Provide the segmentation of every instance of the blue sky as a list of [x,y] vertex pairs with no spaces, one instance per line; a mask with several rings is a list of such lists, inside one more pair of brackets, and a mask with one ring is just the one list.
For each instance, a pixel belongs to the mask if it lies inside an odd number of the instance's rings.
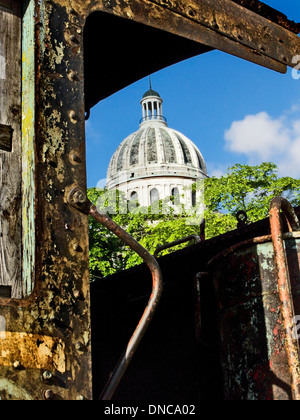
[[[264,161],[273,161],[278,165],[282,176],[300,177],[300,79],[292,78],[292,69],[289,68],[287,74],[283,75],[218,51],[213,51],[169,67],[152,75],[152,88],[159,92],[164,101],[163,112],[171,128],[177,129],[193,141],[201,151],[206,161],[209,175],[217,176],[225,172],[226,168],[236,163],[258,164]],[[90,118],[86,124],[87,168],[88,187],[96,186],[98,181],[104,179],[111,156],[124,138],[138,129],[141,112],[140,100],[149,87],[148,78],[145,78],[102,101],[92,109]],[[285,13],[290,19],[300,22],[300,0],[265,0],[265,3]]]

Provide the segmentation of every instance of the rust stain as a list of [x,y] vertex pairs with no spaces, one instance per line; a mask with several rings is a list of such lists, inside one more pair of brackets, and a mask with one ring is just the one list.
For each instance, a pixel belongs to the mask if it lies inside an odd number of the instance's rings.
[[14,364],[19,363],[22,368],[34,368],[38,369],[51,370],[54,368],[60,373],[64,373],[66,369],[65,348],[65,344],[60,339],[42,335],[34,334],[28,334],[24,332],[5,332],[5,338],[0,340],[0,364],[6,366],[14,366]]

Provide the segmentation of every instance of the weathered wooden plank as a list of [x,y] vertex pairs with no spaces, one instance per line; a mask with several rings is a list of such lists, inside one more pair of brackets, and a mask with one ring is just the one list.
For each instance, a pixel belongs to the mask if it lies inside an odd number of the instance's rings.
[[35,256],[35,189],[35,88],[35,26],[34,22],[35,14],[35,8],[34,1],[27,0],[24,4],[24,13],[22,25],[22,55],[23,59],[22,72],[22,245],[23,251],[22,260],[23,296],[29,296],[33,290],[34,284]]
[[[20,133],[21,77],[21,32],[20,5],[17,0],[13,0],[13,10],[0,8],[0,55],[1,59],[0,72],[0,141],[4,150],[0,150],[0,286],[12,288],[12,297],[22,298],[21,261],[21,138]],[[14,134],[11,138],[12,130]]]
[[185,0],[148,0],[151,2],[161,6],[195,22],[196,22],[229,39],[256,51],[262,55],[266,56],[288,66],[293,67],[293,57],[299,54],[300,48],[300,40],[297,35],[253,12],[229,0],[192,0],[187,4]]

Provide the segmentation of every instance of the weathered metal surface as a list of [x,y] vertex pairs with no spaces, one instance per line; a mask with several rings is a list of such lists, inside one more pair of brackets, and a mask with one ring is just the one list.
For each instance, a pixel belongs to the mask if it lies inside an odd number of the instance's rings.
[[[275,271],[272,237],[268,235],[260,238],[256,238],[234,246],[222,253],[210,262],[219,306],[219,328],[221,343],[221,357],[224,375],[224,389],[225,399],[234,400],[283,400],[292,398],[291,381],[285,343],[285,334],[281,312],[281,305]],[[294,272],[299,265],[300,255],[300,244],[299,235],[286,235],[285,241],[290,272]],[[294,301],[299,300],[299,283],[298,288],[294,290]],[[295,259],[295,245],[298,251]],[[299,282],[299,276],[294,280]]]
[[[299,53],[299,38],[294,34],[277,25],[277,26],[263,17],[229,0],[206,0],[201,2],[194,0],[187,5],[183,0],[149,0],[177,13],[186,18],[194,21],[210,29],[227,38],[256,51],[256,54],[261,54],[269,57],[289,66],[293,67],[293,57]],[[215,45],[208,45],[216,47]]]
[[[79,28],[83,28],[84,20],[79,21],[74,15],[67,16],[65,7],[49,2],[30,0],[24,4],[23,33],[23,93],[22,97],[23,195],[23,273],[24,299],[0,298],[0,315],[1,325],[0,394],[2,399],[48,399],[50,393],[52,399],[92,399],[88,253],[88,225],[87,218],[70,209],[64,201],[64,189],[72,182],[86,186],[85,175],[83,65],[83,51],[80,45],[72,42],[68,31],[78,34]],[[41,380],[44,368],[53,374],[54,380],[48,384]],[[68,77],[75,70],[78,78]]]
[[286,15],[262,2],[257,0],[230,0],[248,9],[273,22],[278,24],[283,27],[297,34],[300,32],[300,23],[296,23],[288,19]]
[[[65,346],[63,340],[53,337],[36,334],[28,334],[21,332],[4,332],[4,336],[0,341],[0,364],[6,366],[12,366],[21,369],[25,369],[29,368],[33,369],[50,370],[54,369],[63,374],[66,370]],[[37,348],[37,342],[39,343]]]
[[[146,26],[198,43],[199,50],[193,45],[188,53],[176,50],[177,45],[173,37],[168,60],[157,58],[156,69],[194,54],[216,48],[271,68],[284,72],[292,54],[299,51],[299,39],[292,33],[233,3],[229,9],[229,0],[185,3],[181,1],[119,0],[88,0],[73,2],[66,0],[28,0],[23,2],[22,73],[22,216],[22,240],[14,240],[15,244],[22,244],[24,258],[15,258],[23,264],[22,282],[18,281],[18,291],[12,290],[13,299],[0,296],[0,337],[2,349],[0,364],[0,394],[3,399],[91,399],[92,395],[88,252],[88,218],[68,205],[65,193],[69,187],[78,185],[86,189],[85,158],[85,123],[84,80],[89,78],[90,67],[84,67],[84,26],[93,11],[143,25],[134,34],[141,34]],[[11,125],[14,130],[12,152],[4,152],[11,158],[18,145],[16,141],[19,121],[18,107],[10,110],[10,119],[0,119],[0,124]],[[6,74],[13,73],[3,60],[4,54],[0,51],[0,83],[7,82]],[[45,368],[56,379],[48,384],[40,379]],[[116,74],[109,74],[110,93],[117,90]],[[20,352],[11,345],[13,338],[19,342]],[[8,90],[18,95],[18,85]],[[99,100],[102,96],[100,89],[93,97]],[[0,94],[0,104],[7,98]],[[18,32],[14,29],[13,36],[19,36]],[[1,24],[0,33],[5,28]],[[15,20],[17,14],[11,13]],[[105,37],[106,44],[110,37]],[[19,183],[13,182],[15,188]]]
[[90,202],[84,192],[79,188],[73,188],[68,195],[68,202],[73,206],[84,213],[89,215],[108,229],[121,239],[124,243],[136,252],[143,260],[147,265],[151,272],[152,278],[152,290],[151,295],[143,314],[124,352],[105,388],[100,398],[103,400],[110,400],[113,396],[143,337],[149,326],[157,308],[162,292],[163,286],[161,270],[155,258],[132,237],[105,214],[98,211],[95,205]]
[[[107,45],[112,45],[116,53],[113,58],[114,68],[109,63],[100,71],[106,81],[105,92],[113,93],[113,88],[109,85],[114,82],[119,89],[125,86],[119,86],[120,82],[111,80],[112,76],[117,78],[116,70],[125,60],[118,62],[117,57],[128,51],[126,47],[130,42],[131,48],[128,52],[130,59],[128,64],[131,74],[136,73],[136,78],[140,78],[146,75],[143,71],[146,63],[149,73],[156,71],[163,66],[169,65],[185,58],[182,50],[189,51],[190,56],[196,54],[198,45],[198,54],[205,52],[213,47],[234,55],[280,72],[285,73],[289,58],[293,57],[299,50],[299,39],[296,35],[250,11],[227,0],[225,7],[222,2],[216,2],[216,14],[220,21],[216,22],[214,17],[215,7],[203,2],[194,2],[188,5],[183,2],[176,2],[138,1],[130,2],[124,1],[87,2],[78,5],[79,11],[89,17],[89,12],[103,12],[120,19],[110,20],[110,26],[105,26],[105,15],[99,15],[99,23],[94,22],[98,19],[95,15],[90,17],[87,21],[86,34],[89,38],[89,42],[86,46],[86,57],[89,64],[87,71],[98,76],[100,69],[96,66],[97,71],[95,74],[95,64],[93,51],[88,48],[96,42],[101,43],[101,37],[97,37],[97,30],[92,31],[89,37],[89,20],[93,21],[101,33],[102,27],[105,32],[104,36],[109,36],[109,44],[103,46],[104,54],[107,50]],[[140,53],[144,39],[147,43],[147,31],[149,27],[171,34],[176,38],[169,37],[165,40],[171,55],[147,52],[147,57],[150,53],[152,59],[144,63],[144,58]],[[91,107],[96,103],[95,96],[98,82],[94,81],[86,91],[87,108]],[[117,39],[111,29],[114,25],[123,28],[124,40]],[[149,39],[154,41],[156,45],[160,45],[159,40],[154,31]],[[129,76],[126,68],[124,77],[128,79],[128,83],[135,81]],[[132,32],[132,27],[136,28],[133,36],[128,38],[127,34]],[[103,91],[98,93],[99,100],[106,96]],[[183,45],[179,38],[191,41]],[[281,34],[287,36],[289,39],[281,39]],[[144,27],[134,27],[138,23]],[[261,34],[256,30],[261,27]],[[176,48],[177,44],[183,48]]]
[[273,199],[270,205],[270,222],[275,261],[276,275],[278,283],[278,290],[280,301],[280,305],[285,333],[286,347],[288,362],[292,380],[292,391],[293,399],[300,400],[300,353],[298,340],[293,337],[294,321],[295,313],[292,296],[292,292],[287,264],[283,239],[283,232],[281,224],[280,213],[282,211],[287,220],[290,232],[296,231],[300,231],[300,224],[292,206],[287,200],[281,197],[278,197]]

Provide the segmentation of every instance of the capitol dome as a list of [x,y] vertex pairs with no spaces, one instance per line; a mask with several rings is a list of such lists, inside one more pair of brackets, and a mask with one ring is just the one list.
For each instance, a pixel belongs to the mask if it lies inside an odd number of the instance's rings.
[[107,189],[118,189],[124,192],[128,199],[137,200],[141,206],[147,206],[152,204],[154,200],[161,199],[176,195],[183,198],[185,189],[199,179],[207,177],[207,170],[203,156],[195,144],[179,131],[168,127],[167,122],[162,112],[162,106],[163,100],[157,92],[150,88],[143,96],[141,101],[142,109],[142,117],[139,130],[130,135],[121,143],[111,159],[107,174]]

